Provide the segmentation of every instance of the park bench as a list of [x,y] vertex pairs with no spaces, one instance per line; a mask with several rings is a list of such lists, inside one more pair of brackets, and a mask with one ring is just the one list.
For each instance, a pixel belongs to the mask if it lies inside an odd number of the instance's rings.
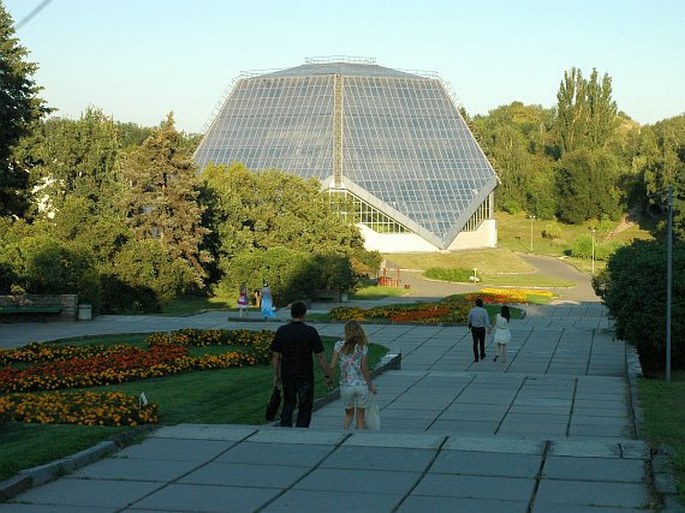
[[0,315],[34,314],[57,314],[61,313],[63,309],[61,305],[39,305],[28,304],[24,305],[4,305],[0,306]]

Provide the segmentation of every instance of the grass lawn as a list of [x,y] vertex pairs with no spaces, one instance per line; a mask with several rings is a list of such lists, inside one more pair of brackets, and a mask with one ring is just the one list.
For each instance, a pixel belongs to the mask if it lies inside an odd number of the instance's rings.
[[375,300],[390,297],[400,297],[408,294],[408,292],[401,288],[371,285],[367,285],[362,287],[355,292],[349,295],[349,300]]
[[536,287],[559,288],[576,286],[574,282],[553,277],[537,274],[534,268],[522,259],[518,254],[507,248],[494,248],[490,249],[469,250],[447,253],[436,253],[424,255],[418,254],[386,254],[385,257],[400,268],[423,271],[429,268],[466,269],[470,270],[477,269],[477,274],[481,280],[478,285],[485,287]]
[[506,248],[490,248],[492,249],[470,250],[441,253],[427,253],[385,254],[386,259],[403,269],[422,271],[432,267],[478,269],[478,273],[496,274],[505,273],[505,275],[534,273],[536,269],[525,262],[511,250]]
[[[509,214],[502,212],[497,212],[495,216],[498,226],[498,247],[510,249],[512,252],[541,254],[559,257],[566,255],[577,239],[584,237],[591,236],[591,229],[595,228],[595,239],[597,244],[609,242],[629,243],[634,239],[652,239],[651,231],[655,228],[654,221],[647,219],[641,219],[637,222],[631,221],[627,222],[607,221],[598,222],[592,221],[576,225],[571,225],[545,220],[536,219],[530,220],[525,213]],[[552,239],[543,237],[543,232],[550,232],[557,231],[558,237]],[[531,249],[531,232],[532,234],[532,252]]]
[[668,445],[674,447],[678,454],[673,462],[677,477],[681,503],[685,504],[685,428],[685,370],[673,371],[670,385],[660,380],[643,378],[638,381],[638,392],[644,416],[643,430],[650,443],[654,445]]
[[[137,396],[144,392],[149,400],[159,406],[160,425],[173,425],[181,423],[240,424],[260,425],[265,423],[264,410],[272,389],[272,371],[269,365],[262,366],[195,372],[89,389],[94,390],[122,391],[128,394]],[[117,434],[126,432],[130,428],[102,427],[90,427],[66,425],[35,425],[19,423],[0,423],[0,480],[8,479],[21,470],[59,459],[94,445]],[[107,336],[60,340],[59,344],[83,345],[96,343],[106,345],[124,343],[142,346],[147,335]],[[326,396],[327,389],[319,366],[315,361],[315,397]],[[384,347],[371,344],[369,352],[369,361],[372,369],[388,351]],[[327,358],[329,362],[335,338],[323,337]],[[201,349],[209,352],[217,351],[215,346]],[[192,348],[194,353],[201,348]]]
[[190,315],[208,310],[224,310],[235,309],[237,312],[237,298],[232,298],[220,296],[209,297],[199,296],[183,296],[175,299],[162,307],[162,315],[177,316]]

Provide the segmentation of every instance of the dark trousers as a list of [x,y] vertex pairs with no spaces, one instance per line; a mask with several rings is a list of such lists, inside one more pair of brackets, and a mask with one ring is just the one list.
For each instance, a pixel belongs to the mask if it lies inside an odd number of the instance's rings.
[[477,360],[479,359],[479,347],[480,349],[480,357],[483,358],[485,357],[485,343],[486,329],[483,327],[473,327],[471,328],[473,343],[473,349],[474,359]]
[[283,388],[283,405],[280,418],[280,425],[284,427],[292,427],[294,410],[298,408],[296,427],[308,428],[311,422],[314,394],[314,383],[312,379],[308,378],[287,378],[282,380]]

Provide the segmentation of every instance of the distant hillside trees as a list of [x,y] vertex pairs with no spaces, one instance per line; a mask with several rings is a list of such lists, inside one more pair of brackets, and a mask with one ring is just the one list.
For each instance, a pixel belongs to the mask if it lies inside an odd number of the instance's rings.
[[544,109],[539,106],[527,106],[517,102],[493,110],[486,115],[474,118],[473,125],[477,136],[499,175],[501,183],[497,191],[497,209],[513,212],[523,210],[542,219],[555,218],[567,223],[576,224],[592,219],[617,219],[627,207],[626,203],[635,185],[630,162],[635,141],[633,127],[618,113],[616,104],[612,97],[611,78],[606,74],[601,77],[595,69],[587,80],[579,69],[573,68],[565,72],[558,91],[556,109]]

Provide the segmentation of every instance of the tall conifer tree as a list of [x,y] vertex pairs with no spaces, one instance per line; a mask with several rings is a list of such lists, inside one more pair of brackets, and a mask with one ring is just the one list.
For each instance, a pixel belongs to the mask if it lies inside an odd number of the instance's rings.
[[13,215],[20,217],[24,215],[29,205],[29,176],[28,171],[29,163],[21,161],[14,156],[13,150],[21,138],[29,134],[33,123],[38,121],[47,110],[38,94],[41,88],[36,85],[32,78],[37,69],[37,65],[26,61],[28,51],[21,45],[16,37],[12,18],[0,1],[0,216]]
[[193,271],[197,284],[201,286],[205,273],[203,264],[210,260],[208,253],[202,250],[203,240],[209,231],[201,225],[203,209],[197,200],[199,192],[199,181],[197,172],[182,136],[175,130],[173,115],[169,114],[167,118],[140,147],[134,149],[124,160],[122,167],[123,186],[129,190],[124,194],[125,209],[128,223],[139,239],[156,239],[175,258],[183,259]]

